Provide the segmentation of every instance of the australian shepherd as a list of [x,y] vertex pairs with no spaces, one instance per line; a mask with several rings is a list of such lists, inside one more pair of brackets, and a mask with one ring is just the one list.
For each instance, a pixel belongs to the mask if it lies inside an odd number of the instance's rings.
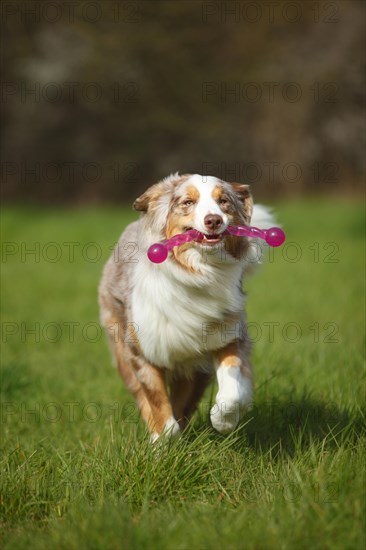
[[[260,245],[251,239],[223,234],[229,225],[252,225],[265,229],[274,224],[267,209],[260,206],[254,207],[249,187],[243,184],[225,182],[215,177],[174,174],[149,188],[133,204],[134,209],[142,213],[140,219],[127,226],[104,270],[99,290],[102,323],[106,330],[119,371],[128,389],[134,397],[154,442],[161,436],[177,436],[185,427],[215,372],[218,385],[216,400],[210,411],[211,424],[219,432],[225,434],[235,429],[241,417],[251,405],[253,397],[252,370],[250,360],[250,342],[246,329],[246,317],[244,309],[243,277],[255,263],[260,262]],[[151,244],[167,239],[193,228],[203,235],[201,240],[193,241],[172,249],[165,263],[155,264],[147,258],[147,250]]]

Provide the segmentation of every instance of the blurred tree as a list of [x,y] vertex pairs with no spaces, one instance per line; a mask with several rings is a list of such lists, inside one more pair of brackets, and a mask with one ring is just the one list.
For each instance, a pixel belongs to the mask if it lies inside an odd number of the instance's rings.
[[356,0],[332,2],[269,2],[157,1],[43,2],[7,1],[3,3],[2,22],[4,34],[2,100],[2,195],[5,199],[74,202],[130,200],[145,187],[171,172],[198,172],[251,183],[257,196],[322,192],[355,192],[361,189],[364,171],[364,73],[365,4]]

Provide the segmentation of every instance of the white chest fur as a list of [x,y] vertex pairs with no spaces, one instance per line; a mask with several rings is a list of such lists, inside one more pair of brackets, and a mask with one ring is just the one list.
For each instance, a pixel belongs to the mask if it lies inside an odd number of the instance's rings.
[[[132,298],[132,315],[140,345],[145,357],[154,364],[172,369],[176,365],[204,357],[208,352],[220,348],[237,337],[238,322],[232,318],[243,310],[243,295],[240,289],[242,268],[239,262],[219,267],[205,264],[202,274],[189,273],[168,261],[164,264],[155,265],[142,258],[135,268]],[[231,321],[227,320],[231,314]]]

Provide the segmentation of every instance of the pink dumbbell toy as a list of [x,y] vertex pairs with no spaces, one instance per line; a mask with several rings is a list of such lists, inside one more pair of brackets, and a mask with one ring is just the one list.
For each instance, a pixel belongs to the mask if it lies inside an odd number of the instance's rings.
[[[170,239],[166,240],[161,243],[156,243],[150,246],[147,253],[148,259],[154,263],[162,263],[167,259],[168,253],[173,247],[195,240],[200,240],[203,238],[203,234],[196,230],[192,229],[180,234],[176,235]],[[269,229],[263,230],[254,227],[238,226],[228,226],[224,233],[237,236],[246,236],[254,238],[260,238],[266,241],[267,244],[272,247],[277,247],[283,244],[285,240],[285,233],[281,228],[275,227]]]

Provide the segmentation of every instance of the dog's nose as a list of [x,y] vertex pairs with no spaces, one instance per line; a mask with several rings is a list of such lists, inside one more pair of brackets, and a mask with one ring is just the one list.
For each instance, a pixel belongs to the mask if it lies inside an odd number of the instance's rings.
[[205,226],[212,231],[220,228],[223,222],[223,220],[220,215],[214,214],[209,214],[205,216],[204,221]]

